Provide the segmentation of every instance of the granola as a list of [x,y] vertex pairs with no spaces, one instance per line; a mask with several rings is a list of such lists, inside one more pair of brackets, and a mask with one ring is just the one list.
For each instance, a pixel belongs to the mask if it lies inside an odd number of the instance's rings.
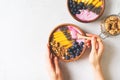
[[105,25],[104,23],[105,26],[105,30],[111,35],[115,35],[120,34],[120,18],[116,16],[112,16],[108,17],[105,21]]

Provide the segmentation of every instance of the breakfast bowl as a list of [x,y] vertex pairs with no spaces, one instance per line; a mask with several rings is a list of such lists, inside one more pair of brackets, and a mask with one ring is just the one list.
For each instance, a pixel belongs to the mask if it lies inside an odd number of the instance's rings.
[[72,17],[76,20],[80,22],[88,23],[91,22],[95,21],[101,16],[102,16],[103,13],[105,8],[105,0],[67,0],[67,4],[68,10]]
[[86,49],[85,40],[87,37],[85,37],[85,34],[82,29],[79,29],[81,28],[73,24],[65,23],[67,24],[62,24],[57,26],[51,33],[49,37],[48,44],[49,42],[49,51],[60,60],[64,62],[70,62],[80,59],[80,58],[84,53]]

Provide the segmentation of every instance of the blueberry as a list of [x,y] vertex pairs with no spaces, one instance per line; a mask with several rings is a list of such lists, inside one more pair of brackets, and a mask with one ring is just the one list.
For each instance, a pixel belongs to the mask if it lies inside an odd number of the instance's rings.
[[66,55],[65,54],[65,59],[68,60],[70,59],[70,56]]
[[73,4],[73,8],[76,8],[77,7],[76,4]]
[[75,54],[77,51],[78,50],[74,50],[73,53]]
[[82,12],[78,11],[77,10],[76,14],[80,14]]
[[76,13],[76,11],[75,13],[73,9],[72,9],[70,10],[73,15],[77,14]]
[[86,7],[90,10],[91,10],[95,7],[91,4]]
[[79,56],[80,54],[81,53],[76,53],[75,56]]
[[80,53],[81,51],[81,49],[76,49],[76,53]]
[[67,52],[71,52],[71,49],[69,48],[68,47]]
[[72,3],[74,2],[71,0],[69,0],[70,5]]
[[73,12],[74,12],[73,9],[75,8],[71,8],[70,11]]
[[82,50],[83,49],[83,45],[80,45],[80,49]]
[[61,27],[60,30],[63,31],[64,31],[64,27]]
[[83,6],[83,9],[87,9],[87,7],[85,6]]
[[78,10],[83,9],[83,7],[79,5],[76,7]]
[[78,50],[80,47],[80,45],[77,45]]
[[71,55],[75,54],[71,51],[71,52],[68,53]]
[[77,2],[73,1],[73,3],[72,1],[73,5],[77,5]]
[[80,47],[79,49],[76,50],[76,52],[80,53],[82,51]]
[[67,51],[69,52],[73,52],[73,50],[71,46]]
[[64,29],[65,31],[68,30],[68,27],[65,26]]
[[80,1],[79,6],[83,7],[85,5],[83,4],[85,3],[81,2]]
[[78,46],[78,44],[74,44],[74,47],[77,48]]
[[77,12],[72,12],[73,15],[77,14],[75,13]]
[[78,49],[76,49],[76,54],[80,54],[78,53],[82,52],[82,49],[80,48]]
[[70,58],[75,58],[75,54],[71,55],[70,54]]
[[74,5],[70,4],[69,7],[72,8],[73,6]]
[[80,45],[84,45],[84,42],[81,42]]
[[79,43],[75,41],[74,43],[73,41],[73,45],[77,44]]
[[75,8],[72,10],[75,12],[77,12],[77,9]]
[[96,8],[94,12],[97,14],[99,14],[100,13],[102,8],[100,7],[98,8]]
[[75,48],[76,47],[72,46],[71,49],[74,50]]

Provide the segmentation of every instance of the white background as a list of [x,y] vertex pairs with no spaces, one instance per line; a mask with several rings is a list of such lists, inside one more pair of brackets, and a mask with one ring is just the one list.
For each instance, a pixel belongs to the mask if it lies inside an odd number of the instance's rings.
[[[64,23],[72,23],[77,25],[86,32],[90,33],[99,34],[100,32],[100,23],[103,18],[111,14],[116,14],[120,12],[120,7],[119,9],[120,1],[120,0],[106,0],[106,8],[104,13],[101,18],[100,18],[96,21],[92,23],[86,23],[88,24],[78,22],[71,17],[67,9],[66,0],[0,0],[0,80],[49,80],[49,77],[46,66],[46,47],[48,39],[48,37],[51,31],[58,25]],[[105,80],[120,80],[119,71],[120,73],[120,51],[119,47],[120,41],[120,36],[109,38],[108,38],[104,40],[105,50],[102,60],[102,66],[105,78]],[[62,63],[61,66],[62,71],[64,75],[65,80],[93,80],[94,75],[93,75],[91,66],[88,60],[89,51],[87,51],[83,57],[79,60],[75,62],[69,63]]]

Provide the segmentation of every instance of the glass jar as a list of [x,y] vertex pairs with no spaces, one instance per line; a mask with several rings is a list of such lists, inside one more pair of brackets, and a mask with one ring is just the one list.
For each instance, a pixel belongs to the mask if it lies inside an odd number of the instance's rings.
[[113,14],[108,16],[101,21],[101,33],[98,35],[103,39],[104,39],[108,37],[116,36],[120,34],[120,13],[118,14]]

